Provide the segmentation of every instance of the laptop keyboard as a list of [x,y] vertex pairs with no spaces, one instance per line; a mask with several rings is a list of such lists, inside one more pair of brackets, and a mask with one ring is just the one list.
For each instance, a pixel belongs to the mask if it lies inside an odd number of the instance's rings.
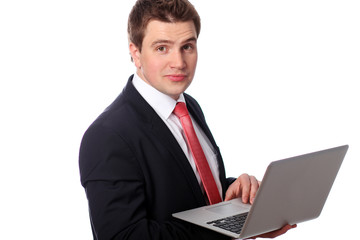
[[209,222],[207,222],[207,224],[227,230],[237,234],[241,234],[240,233],[247,217],[248,213],[244,213],[240,214],[232,216],[225,218],[220,219]]

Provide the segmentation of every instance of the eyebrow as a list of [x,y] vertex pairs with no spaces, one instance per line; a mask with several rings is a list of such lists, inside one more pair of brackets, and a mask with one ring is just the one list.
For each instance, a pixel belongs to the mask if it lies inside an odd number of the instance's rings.
[[[172,44],[175,42],[173,41],[167,40],[163,40],[159,39],[161,40],[154,40],[156,41],[152,42],[151,47],[153,47],[160,44]],[[190,38],[182,42],[183,43],[190,42],[195,41],[193,42],[197,42],[197,38],[193,37]]]

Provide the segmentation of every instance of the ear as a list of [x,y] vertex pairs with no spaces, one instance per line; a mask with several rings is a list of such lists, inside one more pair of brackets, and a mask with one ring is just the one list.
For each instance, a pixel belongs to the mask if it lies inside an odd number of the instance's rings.
[[129,48],[130,54],[134,63],[137,68],[141,68],[141,64],[140,57],[141,53],[139,49],[134,43],[130,42],[129,44]]

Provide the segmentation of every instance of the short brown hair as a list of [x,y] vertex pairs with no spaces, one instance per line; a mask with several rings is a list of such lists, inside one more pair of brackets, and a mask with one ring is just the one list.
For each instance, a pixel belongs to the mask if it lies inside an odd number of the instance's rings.
[[193,21],[196,29],[197,36],[199,36],[201,24],[200,23],[200,18],[196,10],[192,4],[187,0],[138,0],[135,4],[130,13],[128,21],[128,30],[129,40],[136,45],[141,52],[143,37],[144,39],[144,33],[148,24],[152,20],[160,20],[158,21],[173,23],[178,22]]

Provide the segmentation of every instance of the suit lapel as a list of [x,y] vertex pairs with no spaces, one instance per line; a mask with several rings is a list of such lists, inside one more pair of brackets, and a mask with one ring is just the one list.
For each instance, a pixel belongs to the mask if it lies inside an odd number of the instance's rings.
[[171,154],[174,160],[184,174],[184,178],[192,190],[193,193],[198,202],[199,206],[206,205],[205,200],[200,187],[197,180],[192,168],[187,158],[183,152],[177,141],[171,132],[163,121],[146,101],[142,97],[135,88],[132,83],[132,76],[130,78],[124,92],[130,104],[137,110],[138,114],[145,124],[147,124],[154,137],[154,138],[158,139]]
[[220,180],[222,185],[223,193],[223,197],[225,197],[225,193],[227,188],[226,184],[225,167],[218,147],[205,120],[204,116],[200,107],[192,97],[186,94],[184,94],[189,112],[194,119],[202,129],[210,141],[213,147],[214,147],[215,155],[216,153],[218,163],[220,176]]
[[155,113],[152,124],[153,128],[153,135],[159,139],[168,151],[172,154],[173,158],[183,173],[187,182],[191,188],[194,195],[200,205],[205,205],[205,199],[192,168],[188,160],[183,151],[174,137],[171,132],[162,120]]

